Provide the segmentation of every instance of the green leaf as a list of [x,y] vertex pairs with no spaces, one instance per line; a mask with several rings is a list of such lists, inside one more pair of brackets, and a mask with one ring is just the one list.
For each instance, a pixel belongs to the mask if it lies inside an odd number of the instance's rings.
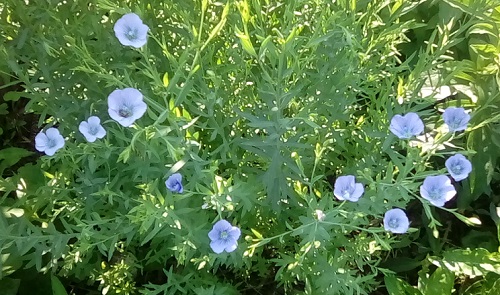
[[231,1],[228,1],[224,8],[221,18],[221,19],[218,24],[214,27],[210,33],[208,38],[207,39],[204,43],[200,51],[202,51],[218,33],[221,31],[225,24],[227,19],[227,14],[228,16]]
[[10,91],[5,94],[4,93],[3,99],[6,101],[17,101],[21,98],[22,92]]
[[468,35],[473,34],[478,34],[482,35],[483,34],[487,34],[492,36],[496,38],[497,36],[493,33],[494,29],[493,25],[492,24],[484,23],[478,23],[473,25],[472,25],[468,32]]
[[20,148],[15,147],[12,147],[1,150],[0,151],[0,174],[2,174],[5,169],[9,167],[11,167],[17,163],[23,158],[31,155],[34,153],[27,150]]
[[260,233],[256,230],[252,228],[251,229],[252,232],[257,238],[262,240],[263,238],[262,234]]
[[4,295],[14,295],[18,294],[18,291],[21,280],[19,279],[14,279],[6,277],[1,280],[0,281],[0,286],[1,294]]
[[65,295],[69,294],[66,292],[66,290],[63,285],[57,277],[53,275],[51,275],[51,279],[52,291],[53,295]]
[[430,262],[439,267],[440,267],[444,264],[446,268],[458,275],[466,275],[470,277],[475,277],[484,275],[490,272],[500,274],[500,253],[491,253],[484,249],[479,248],[474,250],[466,249],[458,249],[444,252],[444,257],[441,259],[434,257],[429,258]]
[[434,272],[429,278],[424,277],[420,277],[420,283],[421,283],[419,288],[422,294],[452,294],[452,290],[454,282],[455,277],[453,273],[445,267],[438,267]]
[[236,27],[235,28],[236,35],[240,40],[244,50],[249,54],[255,57],[257,57],[257,54],[254,48],[249,36],[243,32],[241,31]]
[[9,114],[9,111],[6,109],[8,109],[8,105],[6,103],[2,103],[1,105],[0,103],[0,115],[5,115]]
[[166,88],[169,84],[169,77],[168,72],[164,72],[166,73],[163,76],[163,84]]
[[129,146],[123,150],[120,154],[118,158],[117,162],[123,161],[123,163],[126,163],[128,160],[130,156],[131,150],[131,146]]
[[386,274],[384,277],[384,281],[389,295],[422,295],[422,293],[418,290],[410,285],[406,282],[402,280],[391,274]]
[[492,285],[485,288],[483,288],[484,292],[483,294],[490,295],[496,295],[500,294],[500,279],[496,279]]

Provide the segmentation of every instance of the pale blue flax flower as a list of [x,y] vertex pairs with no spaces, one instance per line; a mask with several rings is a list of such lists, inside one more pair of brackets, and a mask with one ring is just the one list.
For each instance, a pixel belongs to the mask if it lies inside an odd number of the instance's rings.
[[362,184],[355,182],[355,177],[351,175],[346,176],[341,176],[336,179],[334,186],[334,194],[337,199],[342,200],[347,200],[353,202],[357,202],[364,192],[364,188]]
[[143,116],[146,111],[147,107],[146,103],[143,100],[143,96],[140,91],[134,88],[126,88],[122,90],[118,89],[113,91],[108,97],[108,112],[111,118],[113,119],[123,126],[128,127],[132,125],[135,121]]
[[424,181],[420,188],[420,193],[423,198],[427,200],[433,205],[438,207],[442,207],[446,202],[450,200],[455,196],[456,192],[454,187],[451,183],[451,181],[449,177],[445,175],[439,175],[437,176],[427,176]]
[[219,254],[223,252],[224,250],[229,253],[234,251],[237,247],[238,243],[237,242],[241,234],[241,232],[239,228],[231,225],[228,221],[224,220],[220,220],[214,224],[213,228],[208,234],[211,241],[210,246],[215,253]]
[[466,113],[464,108],[449,107],[444,111],[443,115],[443,119],[446,125],[447,125],[450,132],[462,131],[465,130],[470,119],[470,115]]
[[84,136],[88,142],[94,142],[97,138],[101,139],[102,138],[106,135],[106,131],[102,126],[100,123],[100,119],[96,116],[90,116],[87,121],[82,121],[79,126],[79,130]]
[[45,132],[41,132],[35,136],[35,147],[38,151],[43,152],[47,155],[50,156],[54,155],[56,151],[60,149],[65,145],[65,141],[63,137],[60,133],[58,129],[54,128],[48,128]]
[[420,117],[415,113],[410,112],[405,115],[395,115],[391,120],[390,126],[389,128],[391,132],[401,139],[408,139],[414,136],[421,134],[424,130],[424,124]]
[[383,221],[385,230],[398,234],[402,234],[407,232],[409,228],[409,220],[407,216],[404,211],[398,208],[394,209],[389,210],[385,213]]
[[115,22],[114,29],[115,35],[118,39],[121,44],[125,46],[131,46],[137,48],[139,48],[145,45],[147,41],[147,35],[149,28],[148,26],[144,24],[138,15],[134,13],[129,13],[124,15],[119,19]]
[[168,177],[168,178],[165,182],[166,188],[173,192],[180,193],[184,192],[183,191],[182,180],[182,175],[179,173],[175,173]]
[[457,154],[453,156],[452,156],[446,160],[445,165],[448,171],[454,180],[458,182],[468,177],[469,174],[472,170],[472,165],[470,161],[464,156],[461,154]]

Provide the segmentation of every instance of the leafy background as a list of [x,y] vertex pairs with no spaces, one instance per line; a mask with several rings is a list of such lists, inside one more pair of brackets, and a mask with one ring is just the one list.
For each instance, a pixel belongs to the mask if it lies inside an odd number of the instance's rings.
[[[498,294],[500,273],[498,252],[500,112],[499,108],[500,4],[491,0],[404,1],[400,0],[278,1],[106,1],[27,1],[7,0],[0,4],[0,33],[5,41],[0,45],[1,93],[0,202],[1,289],[6,294],[32,294],[34,285],[43,294],[436,294]],[[459,150],[471,160],[474,168],[468,179],[456,184],[458,196],[441,211],[418,198],[418,188],[426,176],[444,172],[444,159]],[[107,97],[115,88],[140,88],[149,107],[146,115],[130,128],[121,127],[107,116]],[[113,23],[127,12],[136,12],[151,29],[147,45],[138,50],[121,46],[113,32]],[[220,217],[243,229],[236,252],[216,256],[210,249],[207,233]],[[401,142],[387,131],[391,116],[411,111],[419,113],[426,125],[425,135],[414,142]],[[351,174],[365,185],[365,193],[358,203],[341,203],[333,198],[332,187],[337,176]],[[66,147],[50,158],[34,150],[34,135],[47,126],[56,126],[66,138]],[[441,113],[447,106],[461,106],[473,111],[468,131],[451,136],[442,129]],[[394,207],[406,209],[413,230],[397,237],[384,232],[381,222],[384,212]],[[92,144],[86,142],[76,126],[91,115],[100,115],[108,136]],[[181,171],[186,193],[174,195],[163,186],[167,175]],[[322,210],[327,217],[318,221],[316,210]]]

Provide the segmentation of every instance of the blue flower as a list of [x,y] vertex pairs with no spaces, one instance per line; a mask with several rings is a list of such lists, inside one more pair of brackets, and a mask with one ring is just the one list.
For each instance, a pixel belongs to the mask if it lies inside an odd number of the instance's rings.
[[143,116],[146,111],[147,107],[143,100],[143,96],[139,90],[132,88],[126,88],[122,90],[118,89],[113,91],[108,97],[108,112],[111,118],[113,119],[123,126],[128,127],[132,125],[135,121]]
[[60,133],[58,129],[54,128],[48,128],[45,132],[41,132],[35,136],[35,147],[38,151],[43,152],[47,155],[50,156],[54,155],[56,151],[60,149],[65,145],[65,141],[63,137]]
[[118,39],[121,44],[125,46],[131,46],[137,48],[139,48],[145,45],[147,41],[147,35],[149,28],[148,26],[144,24],[138,15],[134,13],[129,13],[124,15],[119,19],[115,22],[114,29],[115,35]]
[[399,115],[395,115],[391,120],[390,126],[389,128],[391,132],[401,139],[408,139],[414,136],[421,134],[424,130],[424,125],[422,121],[419,116],[415,113],[410,112],[403,116]]
[[334,194],[337,199],[342,200],[347,200],[353,202],[357,202],[364,192],[364,186],[360,183],[355,183],[355,177],[351,175],[346,176],[342,176],[338,177],[334,185]]
[[407,216],[404,211],[398,208],[394,209],[389,210],[385,213],[383,221],[385,230],[398,234],[402,234],[407,232],[409,228],[409,220]]
[[444,175],[439,175],[437,176],[427,176],[424,181],[420,188],[420,193],[423,198],[427,200],[433,205],[438,207],[442,207],[448,201],[452,199],[455,195],[456,191],[450,180],[448,176]]
[[448,127],[450,132],[460,131],[465,130],[470,119],[470,115],[466,113],[464,108],[449,107],[444,111],[443,115],[443,119],[445,123]]
[[169,176],[169,177],[165,182],[166,188],[173,192],[180,193],[184,192],[183,191],[182,180],[182,176],[180,173],[176,173]]
[[237,242],[241,234],[241,232],[239,228],[231,225],[227,220],[221,220],[214,224],[212,230],[208,234],[211,241],[210,246],[215,253],[219,254],[223,252],[224,250],[229,253],[234,251],[237,247],[238,243]]
[[457,155],[452,156],[446,160],[445,165],[448,171],[455,181],[460,181],[468,177],[469,174],[472,170],[472,165],[470,161],[464,156],[460,154],[455,154]]
[[82,121],[79,126],[79,130],[84,136],[88,142],[94,142],[97,138],[101,139],[102,138],[106,135],[106,131],[102,126],[100,123],[100,119],[96,116],[90,116],[87,121]]

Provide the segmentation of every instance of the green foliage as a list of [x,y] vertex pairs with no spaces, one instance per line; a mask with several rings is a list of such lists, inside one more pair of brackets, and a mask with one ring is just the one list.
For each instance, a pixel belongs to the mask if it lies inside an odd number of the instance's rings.
[[[490,253],[484,249],[478,248],[474,250],[464,250],[460,249],[445,251],[442,258],[438,257],[428,257],[424,263],[422,268],[419,272],[418,286],[414,287],[391,274],[385,276],[384,281],[389,294],[454,294],[454,283],[456,277],[473,278],[483,276],[484,278],[476,281],[470,285],[464,285],[458,294],[495,294],[498,290],[499,261],[500,257],[497,253]],[[430,269],[433,264],[436,267],[430,275]]]
[[[0,150],[0,173],[19,165],[0,179],[0,232],[1,270],[0,285],[11,291],[26,280],[23,269],[52,274],[43,278],[55,295],[88,292],[94,294],[258,294],[272,291],[289,294],[369,294],[385,285],[390,294],[451,294],[456,279],[478,277],[463,294],[498,288],[498,243],[474,244],[475,237],[498,238],[497,215],[498,198],[491,186],[499,183],[498,164],[500,105],[498,69],[500,8],[491,1],[381,1],[258,1],[124,1],[98,0],[74,2],[46,1],[28,5],[15,0],[0,3],[1,36],[8,41],[0,46],[0,58],[5,84],[21,86],[4,94],[0,114],[7,112],[7,103],[24,103],[22,112],[35,115],[36,132],[26,136],[32,149],[13,147]],[[473,161],[473,174],[457,185],[458,195],[446,208],[434,208],[419,196],[419,187],[426,176],[446,173],[443,159],[460,150]],[[146,114],[128,129],[108,118],[106,98],[113,90],[128,87],[140,89],[148,106]],[[127,12],[136,12],[150,29],[148,43],[140,50],[120,45],[113,32],[114,21]],[[213,254],[207,234],[218,219],[227,219],[243,231],[236,252]],[[32,154],[33,138],[40,129],[55,126],[66,139],[65,147],[51,157],[41,155],[33,164],[21,161]],[[418,112],[426,124],[425,135],[409,142],[397,139],[387,130],[392,116],[409,112]],[[350,174],[365,185],[365,193],[358,203],[340,202],[333,197],[332,186],[338,176]],[[441,110],[449,106],[462,106],[473,111],[468,131],[451,135],[442,128]],[[391,235],[382,228],[383,213],[395,207],[407,209],[412,228],[406,235]],[[78,124],[93,114],[100,117],[108,136],[89,144],[78,131]],[[184,193],[176,195],[165,188],[165,179],[176,171],[183,174]],[[403,273],[418,269],[419,281],[407,282],[390,271]],[[467,234],[453,240],[453,230],[466,228]],[[492,198],[485,207],[477,201],[486,195]],[[466,226],[482,226],[470,231]]]

